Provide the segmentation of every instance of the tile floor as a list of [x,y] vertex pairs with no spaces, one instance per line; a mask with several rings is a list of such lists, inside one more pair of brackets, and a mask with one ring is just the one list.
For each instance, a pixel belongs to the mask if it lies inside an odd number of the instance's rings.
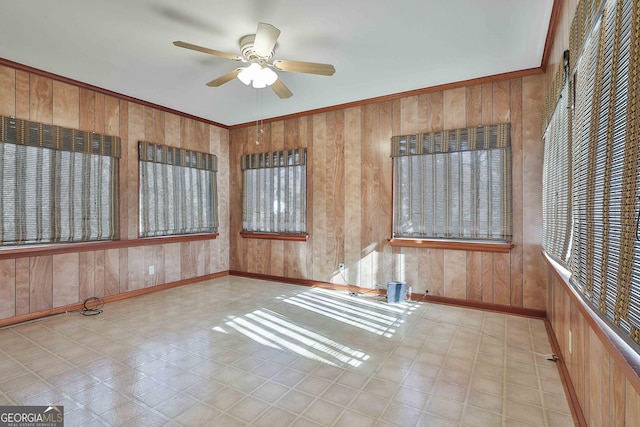
[[235,277],[225,277],[105,305],[103,314],[91,317],[68,313],[0,330],[0,405],[64,405],[66,426],[272,426],[572,426],[573,422],[555,363],[544,358],[551,350],[542,320],[426,303],[386,304],[373,295],[350,296],[346,293]]

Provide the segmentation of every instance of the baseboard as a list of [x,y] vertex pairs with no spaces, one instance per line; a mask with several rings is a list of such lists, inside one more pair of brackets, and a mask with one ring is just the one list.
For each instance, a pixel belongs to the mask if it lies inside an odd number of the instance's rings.
[[[467,308],[503,313],[542,319],[546,319],[546,311],[519,307],[515,307],[503,305],[436,296],[426,296],[422,294],[411,294],[411,300],[415,302],[426,302],[449,305]],[[251,273],[233,270],[229,270],[229,275],[256,279],[274,281],[311,287],[319,287],[338,290],[344,290],[362,293],[373,293],[381,295],[386,295],[386,289],[375,289],[363,288],[353,285],[348,285],[294,278]]]
[[[105,304],[108,303],[143,295],[206,280],[212,279],[229,275],[229,271],[224,271],[207,275],[177,281],[151,287],[134,290],[112,295],[101,297]],[[0,320],[0,328],[35,320],[46,317],[67,312],[78,311],[83,308],[83,302],[79,302],[74,304],[38,311]]]
[[544,320],[547,333],[553,352],[557,356],[556,362],[558,370],[575,425],[582,427],[587,425],[577,394],[575,390],[559,344],[551,323],[548,318]]

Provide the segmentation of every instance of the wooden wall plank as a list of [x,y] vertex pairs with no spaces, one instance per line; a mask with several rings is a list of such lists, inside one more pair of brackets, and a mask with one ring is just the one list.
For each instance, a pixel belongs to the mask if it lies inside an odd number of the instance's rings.
[[127,290],[129,291],[141,289],[145,287],[145,279],[146,273],[144,256],[146,247],[130,247],[127,252]]
[[482,265],[482,252],[468,252],[466,260],[466,274],[467,292],[466,299],[472,301],[482,301],[483,297]]
[[0,96],[0,115],[5,116],[16,116],[16,71],[12,68],[4,66],[0,66],[0,92],[3,96]]
[[98,132],[96,124],[96,93],[90,90],[82,88],[79,91],[79,129],[83,131],[103,133],[104,129]]
[[468,127],[481,125],[483,124],[482,107],[482,85],[475,85],[466,88],[466,126]]
[[15,260],[16,266],[16,276],[15,280],[16,284],[15,295],[15,306],[16,316],[17,316],[29,313],[31,305],[30,300],[31,297],[30,292],[30,280],[29,276],[30,272],[30,262],[29,258],[19,258]]
[[[328,123],[329,127],[327,130],[327,161],[330,187],[329,196],[327,199],[327,218],[331,241],[327,245],[332,248],[328,252],[329,258],[328,262],[333,265],[334,277],[338,276],[338,264],[344,262],[344,226],[345,204],[345,169],[344,146],[344,110],[330,112]],[[339,283],[345,283],[340,276]]]
[[467,294],[466,271],[460,266],[466,266],[467,262],[466,259],[467,255],[467,251],[451,250],[444,251],[444,296],[450,298],[465,299]]
[[104,293],[99,295],[100,296],[114,295],[118,293],[120,289],[120,249],[109,249],[104,252]]
[[173,243],[171,244],[164,245],[164,249],[165,281],[169,283],[181,280],[182,275],[181,272],[181,250],[182,248],[180,243]]
[[612,361],[610,362],[610,376],[608,379],[610,385],[609,388],[611,393],[610,398],[609,420],[602,425],[617,426],[624,425],[625,418],[626,396],[626,379],[622,370],[618,364]]
[[392,235],[393,202],[392,177],[393,172],[392,159],[390,159],[392,130],[394,121],[394,115],[397,111],[394,108],[394,103],[388,101],[381,104],[379,122],[379,135],[378,160],[379,166],[377,180],[378,184],[377,209],[378,215],[376,219],[376,226],[379,258],[376,282],[381,283],[386,283],[388,272],[393,270],[392,247],[388,244],[388,240]]
[[[19,119],[30,120],[30,74],[24,71],[16,70],[15,102],[15,117]],[[3,97],[6,93],[2,92]]]
[[482,302],[494,303],[494,280],[493,253],[486,253],[486,252],[482,254]]
[[429,281],[430,279],[429,287],[430,295],[440,296],[444,296],[444,267],[445,263],[444,256],[445,251],[441,249],[428,249],[429,255]]
[[327,166],[326,145],[326,114],[318,114],[313,117],[313,154],[311,163],[313,180],[312,188],[313,209],[312,207],[313,225],[312,233],[313,255],[314,260],[321,260],[321,262],[314,262],[313,269],[313,274],[318,277],[329,277],[330,267],[325,264],[327,249],[326,238],[322,237],[327,235],[327,218],[326,209],[327,193],[330,182],[328,182],[325,171]]
[[466,95],[466,89],[462,87],[460,88],[452,89],[443,91],[444,103],[444,110],[443,121],[444,129],[456,129],[466,127],[466,103],[465,99]]
[[510,108],[512,147],[512,196],[512,241],[513,247],[511,251],[511,306],[522,307],[523,302],[523,204],[521,195],[523,186],[522,181],[523,166],[522,137],[522,79],[515,79],[511,81],[511,103]]
[[8,259],[6,260],[0,260],[0,318],[6,318],[16,316],[16,261],[13,259]]
[[494,279],[493,302],[497,304],[509,305],[511,300],[510,265],[509,267],[510,259],[510,254],[495,253],[493,256],[493,273]]
[[626,383],[626,391],[625,414],[625,426],[631,426],[637,423],[640,418],[640,396],[635,390],[628,380]]
[[118,275],[119,273],[119,278],[118,282],[119,286],[118,293],[121,293],[129,291],[129,261],[128,263],[129,255],[128,256],[129,248],[123,248],[119,250],[119,257],[118,264],[119,268]]
[[30,75],[29,86],[29,120],[48,124],[52,124],[53,108],[53,81],[49,78],[33,74],[34,75]]
[[105,296],[106,257],[105,250],[95,251],[95,264],[94,287],[94,296],[101,297]]
[[87,298],[103,294],[96,292],[96,252],[82,252],[77,255],[79,255],[79,289],[78,293],[79,301],[83,301]]
[[541,186],[542,176],[543,147],[541,140],[540,112],[542,108],[544,97],[544,76],[523,77],[522,104],[527,105],[527,109],[522,112],[523,140],[522,146],[523,152],[523,165],[528,166],[523,171],[522,183],[523,219],[523,240],[526,244],[523,251],[523,306],[532,308],[545,309],[546,295],[546,276],[540,273],[546,270],[540,255],[542,248],[542,217],[541,213],[542,199]]
[[506,123],[510,122],[510,80],[503,80],[493,83],[493,98],[492,109],[493,112],[492,123]]
[[[373,170],[374,166],[375,157],[372,145],[373,136],[373,127],[379,115],[377,105],[373,104],[364,106],[362,110],[363,115],[361,125],[361,158],[362,162],[361,173],[361,222],[362,220],[360,241],[361,249],[361,284],[366,288],[371,288],[375,287],[376,279],[374,272],[375,260],[375,250],[373,234],[375,212],[374,208],[375,204],[374,198],[375,194]],[[401,132],[407,130],[403,128]]]
[[76,129],[80,128],[80,91],[78,87],[66,83],[62,83],[54,80],[52,92],[53,94],[53,110],[52,114],[53,122],[60,126]]
[[[118,135],[122,136],[127,134],[121,132],[127,130],[128,122],[128,116],[124,115],[128,110],[129,103],[125,101],[121,101],[114,97],[108,96],[104,96],[104,133],[108,135]],[[131,141],[130,143],[137,145],[137,141]],[[97,125],[100,121],[96,120]],[[98,109],[96,113],[100,112]],[[129,141],[127,138],[125,141]]]
[[[154,252],[153,246],[146,246],[142,248],[142,267],[143,287],[146,288],[154,286],[157,284],[156,281],[155,265]],[[153,265],[153,274],[150,274],[150,269]]]
[[[94,93],[95,101],[95,116],[93,117],[95,125],[95,132],[102,134],[107,134],[106,113],[106,95],[98,93]],[[119,132],[113,135],[119,136]],[[119,125],[117,130],[119,131]]]
[[426,131],[439,131],[444,130],[444,92],[434,92],[426,95],[427,115],[427,124]]
[[344,147],[345,167],[345,191],[350,195],[345,197],[344,208],[344,259],[347,269],[346,274],[348,283],[361,286],[360,275],[360,254],[361,250],[360,239],[362,223],[361,218],[361,176],[362,172],[361,167],[362,150],[361,139],[361,116],[359,106],[345,110],[345,143]]
[[[129,150],[123,145],[121,152],[121,157],[119,161],[119,196],[118,200],[119,206],[119,237],[122,239],[128,238],[129,220],[128,214],[129,210],[128,204],[129,200],[128,196],[129,191],[137,191],[137,185],[130,183],[128,178]],[[107,111],[107,98],[105,98],[105,121],[108,125],[104,132],[114,135],[118,135],[124,143],[129,141],[128,134],[129,133],[128,126],[129,113],[128,112],[128,103],[124,101],[121,102],[117,111],[119,122],[117,133],[111,133],[111,129],[108,124],[113,117]],[[133,222],[137,223],[137,220],[131,219]]]
[[484,125],[494,124],[493,119],[493,83],[485,83],[481,85],[482,99],[482,120]]
[[138,238],[139,232],[139,206],[138,201],[139,191],[138,164],[137,160],[138,156],[138,141],[145,140],[144,107],[133,103],[128,103],[128,133],[127,137],[130,142],[127,146],[127,162],[122,166],[126,171],[126,179],[128,183],[126,204],[127,208],[126,217],[128,221],[126,235],[128,239],[134,239]]
[[[165,245],[152,245],[153,257],[153,262],[155,273],[153,280],[153,284],[154,286],[162,284],[167,283],[165,274],[166,270],[165,263]],[[208,254],[203,251],[203,255]]]
[[29,278],[30,300],[30,312],[35,312],[53,308],[53,260],[52,256],[29,257]]
[[79,253],[71,253],[67,254],[54,255],[51,257],[53,266],[52,271],[53,307],[59,307],[73,304],[79,301]]

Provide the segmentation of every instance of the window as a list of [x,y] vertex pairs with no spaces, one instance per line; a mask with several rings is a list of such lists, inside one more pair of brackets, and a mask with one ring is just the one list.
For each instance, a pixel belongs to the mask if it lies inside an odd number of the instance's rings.
[[392,148],[394,183],[393,238],[400,238],[510,241],[512,233],[511,192],[511,153],[509,124],[500,124],[447,131],[392,137]]
[[0,244],[4,246],[68,242],[80,242],[116,239],[118,234],[117,198],[118,178],[118,163],[121,147],[120,138],[101,135],[0,116]]
[[295,149],[274,152],[246,155],[242,157],[243,182],[243,232],[290,234],[306,234],[306,149]]
[[139,153],[140,163],[139,167],[140,181],[139,191],[140,201],[140,237],[147,237],[216,232],[218,224],[217,209],[217,159],[215,155],[184,150],[177,148],[143,142],[139,142]]
[[549,256],[566,268],[568,264],[570,249],[572,223],[571,218],[571,158],[572,140],[570,131],[571,115],[569,99],[568,64],[568,50],[564,56],[567,61],[566,66],[558,69],[552,92],[547,102],[556,104],[551,116],[548,120],[548,124],[544,137],[545,144],[544,151],[543,184],[543,247]]
[[[605,321],[640,352],[640,247],[638,231],[638,187],[640,180],[640,131],[638,118],[640,105],[640,2],[628,0],[608,0],[598,3],[582,0],[579,5],[572,25],[571,44],[571,83],[576,82],[569,94],[573,93],[573,117],[569,117],[570,132],[558,142],[572,146],[571,154],[552,166],[550,157],[545,156],[545,169],[571,169],[571,180],[564,182],[561,174],[547,173],[544,178],[546,192],[564,186],[572,196],[571,205],[573,227],[570,235],[559,233],[548,238],[558,240],[544,247],[571,247],[569,266],[571,274],[570,283]],[[552,223],[554,218],[545,218],[546,223]],[[543,198],[554,196],[546,193]]]

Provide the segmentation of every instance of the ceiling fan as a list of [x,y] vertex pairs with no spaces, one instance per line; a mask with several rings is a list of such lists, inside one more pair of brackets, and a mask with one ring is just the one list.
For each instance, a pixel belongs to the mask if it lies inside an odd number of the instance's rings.
[[260,22],[257,27],[256,33],[242,37],[239,42],[241,55],[236,55],[215,50],[180,41],[172,42],[176,46],[193,50],[232,60],[251,64],[245,67],[240,67],[205,84],[210,87],[217,87],[237,78],[247,85],[251,84],[255,88],[262,88],[269,86],[282,99],[291,97],[292,93],[287,86],[283,83],[274,70],[331,76],[336,72],[333,65],[329,64],[284,60],[272,60],[276,43],[281,31],[272,25]]

